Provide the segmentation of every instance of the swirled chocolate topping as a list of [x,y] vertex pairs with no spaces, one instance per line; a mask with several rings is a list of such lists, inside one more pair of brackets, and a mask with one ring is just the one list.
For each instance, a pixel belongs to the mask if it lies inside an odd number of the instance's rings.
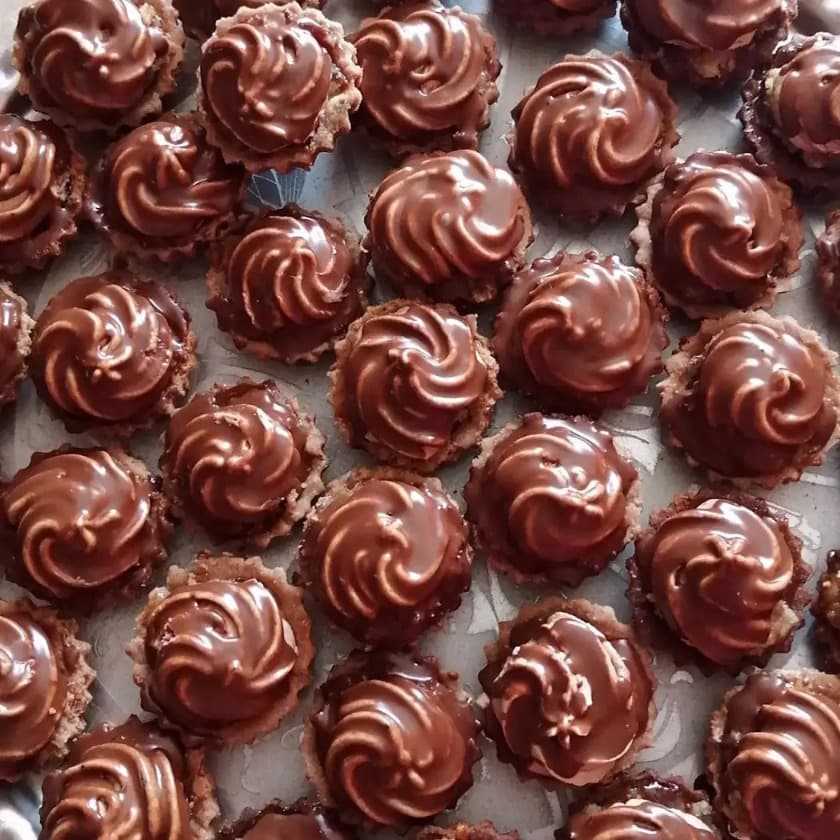
[[484,727],[497,743],[500,757],[510,760],[521,772],[544,781],[581,786],[598,782],[613,774],[647,728],[652,687],[639,655],[629,639],[607,637],[598,627],[575,614],[562,610],[513,624],[506,657],[489,663],[478,676],[490,702]]
[[348,339],[353,342],[341,364],[343,374],[345,415],[356,445],[368,439],[406,458],[426,460],[447,446],[461,419],[483,397],[490,373],[479,353],[474,322],[457,314],[453,309],[406,301],[402,304],[365,317],[357,337]]
[[467,526],[456,505],[436,482],[403,480],[399,478],[373,477],[340,488],[312,515],[299,551],[299,563],[306,585],[314,591],[331,619],[361,640],[387,646],[400,645],[413,640],[445,611],[456,607],[470,582],[471,557],[467,541]]
[[27,78],[34,105],[58,110],[75,119],[92,119],[107,125],[116,125],[124,114],[138,107],[156,86],[162,63],[168,52],[167,36],[157,23],[152,23],[147,4],[142,0],[37,0],[21,12],[17,29],[22,62],[22,71]]
[[70,449],[34,458],[32,463],[13,477],[0,496],[3,523],[14,532],[3,539],[28,577],[28,586],[34,585],[49,597],[60,600],[92,594],[142,568],[163,554],[150,480],[132,473],[118,452],[100,449]]
[[159,409],[178,384],[173,380],[181,374],[192,350],[189,317],[163,285],[119,271],[111,271],[101,275],[75,279],[53,297],[37,321],[33,340],[31,364],[33,378],[49,402],[70,418],[107,424],[142,420]]
[[468,700],[458,692],[454,679],[441,674],[434,660],[416,659],[381,652],[352,654],[345,663],[336,666],[320,690],[310,717],[318,757],[331,797],[348,817],[378,826],[405,827],[414,822],[424,822],[450,807],[472,783],[472,766],[481,754],[476,744],[478,726]]
[[173,415],[165,436],[161,465],[185,511],[217,540],[234,539],[269,526],[297,494],[311,471],[314,456],[306,450],[308,432],[296,405],[270,381],[259,384],[245,381],[235,385],[197,394]]
[[230,828],[221,831],[218,835],[218,840],[276,840],[281,837],[297,840],[349,840],[350,832],[339,824],[334,814],[315,801],[303,800],[291,806],[285,806],[275,802],[256,815],[246,815]]
[[266,154],[277,152],[291,145],[304,143],[313,133],[330,91],[333,69],[332,59],[325,45],[330,38],[323,25],[313,17],[304,16],[294,20],[281,6],[269,5],[256,10],[246,19],[236,19],[222,26],[204,46],[200,68],[204,107],[233,137],[249,149]]
[[362,88],[363,98],[362,112],[375,133],[386,139],[409,141],[421,144],[442,133],[454,133],[453,143],[457,147],[475,148],[478,133],[487,122],[489,104],[498,94],[488,98],[488,87],[499,73],[500,67],[494,58],[492,41],[484,30],[478,17],[424,2],[411,2],[391,7],[378,17],[366,19],[350,40],[355,44],[359,63],[363,70]]
[[653,277],[669,303],[682,307],[720,303],[746,307],[765,294],[772,274],[778,268],[784,247],[782,238],[785,222],[779,198],[762,173],[762,169],[747,156],[735,156],[727,152],[699,152],[665,170],[662,188],[653,199],[651,227]]
[[297,661],[297,644],[293,630],[275,596],[262,582],[253,580],[212,580],[177,589],[156,607],[148,618],[145,637],[145,652],[151,676],[144,689],[144,705],[151,710],[162,709],[167,717],[194,733],[212,734],[218,727],[259,718],[271,709],[288,691],[288,678]]
[[723,51],[750,43],[758,31],[778,17],[782,10],[782,0],[735,0],[711,5],[705,0],[625,0],[632,9],[635,17],[650,38],[662,43],[718,51]]
[[440,299],[466,299],[485,300],[494,295],[509,272],[515,269],[530,235],[530,214],[523,195],[510,173],[493,166],[479,152],[462,150],[453,152],[412,157],[383,180],[373,197],[367,216],[369,247],[375,270],[392,280],[400,289]]
[[781,531],[775,521],[731,500],[713,498],[668,517],[654,530],[637,540],[636,559],[649,578],[650,589],[657,612],[686,643],[717,664],[729,666],[749,655],[762,652],[773,640],[775,622],[781,620],[781,608],[790,594],[794,573],[794,559]]
[[48,775],[44,783],[41,839],[46,840],[63,840],[67,838],[129,838],[133,840],[192,840],[194,835],[190,827],[190,808],[185,787],[189,782],[185,760],[180,748],[173,739],[132,717],[125,723],[117,727],[102,726],[76,739],[72,744],[68,758],[61,769]]
[[244,189],[244,176],[240,167],[225,164],[219,151],[206,143],[204,131],[191,116],[173,114],[134,129],[108,151],[94,174],[88,194],[88,208],[95,222],[107,232],[126,235],[148,247],[174,245],[207,237],[238,208]]
[[[186,32],[203,42],[212,35],[219,19],[232,16],[241,8],[257,8],[265,4],[265,0],[173,0],[174,5],[178,12]],[[311,6],[323,6],[323,0],[306,0],[300,5]]]
[[711,340],[702,352],[691,361],[684,388],[663,403],[660,413],[663,422],[693,459],[725,477],[755,477],[776,475],[819,452],[830,439],[837,425],[837,412],[829,396],[829,370],[819,348],[804,341],[800,335],[786,328],[785,322],[769,319],[759,322],[733,321]]
[[520,425],[504,431],[487,455],[473,469],[464,492],[470,520],[476,525],[482,543],[490,554],[525,575],[535,575],[576,586],[585,575],[597,572],[624,546],[628,529],[627,496],[638,475],[636,469],[616,451],[611,434],[588,420],[556,418],[534,413],[526,415]]
[[14,609],[14,604],[7,607],[0,602],[0,779],[15,780],[26,767],[27,762],[41,751],[52,738],[64,709],[67,690],[66,675],[59,666],[57,654],[48,635],[38,622],[25,611]]
[[568,828],[568,840],[647,840],[652,837],[662,840],[718,840],[719,836],[713,829],[691,814],[653,802],[635,799],[624,803],[616,803],[600,809],[576,814],[570,821]]
[[0,283],[0,406],[8,399],[24,369],[24,361],[20,352],[19,344],[23,327],[23,309],[19,298],[10,294]]
[[740,812],[752,836],[774,840],[834,840],[840,819],[840,706],[836,696],[807,685],[796,685],[783,674],[764,672],[750,675],[743,686],[727,700],[720,752],[721,775],[716,784],[728,817]]
[[624,403],[632,394],[644,391],[652,374],[662,369],[661,353],[667,343],[661,315],[651,295],[646,292],[643,275],[612,256],[602,258],[591,252],[582,255],[560,253],[549,259],[538,260],[530,267],[516,274],[496,321],[493,346],[503,372],[526,392],[538,394],[541,400],[550,404],[594,403],[601,406]]

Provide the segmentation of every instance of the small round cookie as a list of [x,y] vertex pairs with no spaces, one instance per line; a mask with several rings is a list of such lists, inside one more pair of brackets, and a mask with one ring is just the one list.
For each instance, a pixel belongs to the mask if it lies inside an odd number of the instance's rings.
[[583,253],[558,252],[554,257],[540,259],[515,275],[496,318],[491,347],[499,363],[502,376],[522,392],[536,399],[541,407],[569,413],[585,413],[598,417],[603,410],[625,407],[633,396],[644,393],[652,376],[663,370],[662,352],[669,343],[665,328],[667,316],[657,294],[640,270],[623,265],[618,258],[590,251]]
[[459,457],[465,450],[475,445],[490,421],[493,407],[502,394],[496,382],[497,366],[484,338],[478,333],[475,316],[460,316],[453,307],[399,299],[371,308],[351,326],[345,338],[336,346],[336,361],[329,373],[331,384],[330,400],[335,412],[336,424],[349,446],[365,449],[380,462],[428,474]]
[[655,76],[648,65],[620,53],[610,56],[594,51],[584,55],[569,55],[545,71],[513,110],[514,129],[510,137],[509,167],[518,177],[529,196],[557,215],[592,222],[606,215],[619,216],[643,195],[646,182],[674,160],[673,147],[680,138],[675,128],[676,108],[665,83]]
[[21,470],[0,489],[0,564],[8,569],[9,577],[43,598],[92,612],[133,597],[149,583],[152,571],[167,558],[165,541],[172,530],[166,503],[144,464],[118,448],[80,449],[67,446],[50,453],[35,453],[29,466]]
[[459,822],[449,826],[442,826],[430,825],[423,828],[416,834],[416,840],[521,840],[518,831],[500,832],[491,821],[485,821],[480,823],[470,824]]
[[654,718],[655,679],[648,656],[636,645],[630,628],[618,622],[612,609],[583,600],[552,597],[535,604],[524,604],[513,621],[500,623],[498,640],[485,648],[487,664],[477,676],[486,696],[484,731],[496,744],[499,760],[512,765],[522,781],[536,780],[548,787],[579,787],[608,781],[634,763],[640,751],[650,744],[649,730]]
[[[194,38],[203,43],[213,34],[219,19],[233,16],[241,8],[257,8],[266,4],[267,0],[172,0],[180,18],[187,35]],[[299,5],[321,8],[327,0],[304,0]],[[268,0],[268,2],[277,2],[281,4],[288,0]]]
[[630,579],[628,595],[634,611],[634,628],[642,642],[670,652],[678,666],[694,663],[706,674],[719,670],[735,674],[749,666],[764,666],[772,655],[789,650],[796,630],[804,624],[803,611],[811,599],[805,587],[811,569],[802,558],[802,541],[792,533],[786,518],[772,511],[764,499],[737,492],[708,489],[676,496],[666,508],[651,515],[649,527],[636,538],[635,553],[627,560]]
[[825,302],[835,316],[840,316],[840,210],[833,210],[827,216],[824,232],[817,238],[815,246],[818,257],[816,272],[817,278],[821,288]]
[[510,173],[493,165],[476,150],[457,150],[452,152],[413,156],[386,177],[372,195],[366,217],[368,233],[363,248],[369,255],[377,280],[387,282],[405,297],[470,305],[489,301],[495,297],[524,263],[524,255],[533,238],[530,210],[521,191]]
[[276,539],[289,533],[296,522],[306,515],[314,498],[324,489],[321,474],[326,465],[323,438],[311,415],[302,410],[295,397],[270,379],[259,383],[244,379],[233,385],[215,385],[212,389],[195,394],[184,407],[175,412],[164,435],[160,464],[166,493],[176,516],[205,531],[216,542],[228,542],[263,549]]
[[86,181],[86,164],[84,158],[77,153],[65,132],[48,120],[31,121],[13,114],[0,114],[0,272],[15,274],[31,269],[40,269],[61,252],[66,242],[76,235],[78,218],[81,212]]
[[31,346],[31,338],[34,322],[28,314],[26,301],[14,292],[6,283],[0,282],[0,407],[15,401],[20,382],[26,377]]
[[338,821],[334,813],[325,808],[316,800],[302,799],[289,807],[276,800],[258,811],[245,811],[234,824],[222,828],[216,835],[216,840],[277,840],[282,837],[291,840],[354,840],[356,834]]
[[707,777],[715,792],[714,805],[725,821],[730,837],[754,840],[835,840],[840,822],[840,760],[840,678],[807,668],[802,670],[758,671],[727,693],[719,710],[712,715],[706,749]]
[[360,255],[359,241],[339,220],[291,204],[255,217],[242,234],[230,236],[214,247],[211,265],[207,275],[207,307],[215,312],[220,329],[230,334],[236,346],[263,358],[277,359],[285,364],[317,361],[346,331],[348,325],[365,311],[371,282]]
[[427,629],[438,626],[446,614],[457,609],[471,582],[472,550],[468,541],[468,527],[456,504],[438,480],[395,469],[381,468],[372,470],[359,469],[330,484],[308,516],[297,556],[297,573],[294,580],[313,595],[332,623],[352,634],[359,642],[375,647],[403,648],[414,644]]
[[473,766],[482,755],[478,743],[479,727],[469,698],[460,690],[457,674],[443,672],[435,658],[400,655],[383,651],[355,652],[332,668],[326,680],[317,690],[311,711],[305,723],[302,749],[307,774],[324,803],[336,809],[341,820],[369,831],[387,827],[403,832],[414,825],[423,824],[452,807],[473,784]]
[[786,38],[797,11],[797,0],[729,0],[711,7],[708,0],[621,0],[621,21],[627,32],[631,48],[643,58],[654,63],[659,71],[668,79],[701,88],[719,88],[745,78],[753,68],[769,56],[778,42]]
[[614,440],[607,430],[587,418],[563,418],[530,413],[483,441],[480,453],[473,463],[464,494],[474,542],[495,568],[511,576],[516,582],[576,586],[587,576],[598,574],[636,534],[641,506],[637,468],[617,450]]
[[20,73],[19,92],[29,97],[35,108],[51,117],[57,124],[85,131],[100,130],[113,134],[123,127],[136,125],[161,111],[162,98],[173,91],[183,58],[184,36],[176,11],[168,0],[36,0],[20,12],[12,53],[13,63]]
[[128,437],[139,429],[149,428],[165,416],[170,416],[187,392],[191,373],[196,367],[196,337],[192,330],[190,316],[168,289],[157,282],[117,269],[96,276],[76,278],[59,291],[49,302],[37,320],[32,338],[30,373],[40,396],[71,432],[92,432],[111,437]]
[[376,17],[363,20],[359,28],[349,39],[356,49],[358,62],[362,69],[362,106],[353,121],[354,127],[397,158],[415,152],[477,148],[479,134],[489,126],[491,105],[500,97],[496,81],[502,69],[496,55],[496,41],[483,26],[481,19],[458,8],[446,8],[434,0],[413,0],[389,6]]
[[731,313],[723,318],[704,321],[696,334],[684,340],[679,351],[671,356],[666,365],[668,377],[658,385],[662,396],[660,416],[665,443],[682,451],[690,465],[704,469],[713,479],[725,479],[743,487],[754,483],[771,489],[782,482],[795,481],[807,467],[820,464],[837,439],[840,390],[836,369],[836,354],[823,345],[818,335],[788,317],[778,319],[758,311]]
[[75,739],[64,765],[44,779],[40,840],[65,840],[69,838],[96,838],[102,840],[117,838],[189,838],[193,840],[213,840],[212,824],[220,812],[213,778],[205,764],[205,753],[197,748],[184,749],[174,734],[165,733],[133,716],[120,725],[103,724]]
[[191,568],[169,567],[165,586],[152,590],[146,606],[136,618],[136,636],[125,648],[134,662],[134,681],[140,688],[143,709],[156,715],[163,726],[177,728],[188,743],[195,737],[217,746],[248,743],[276,729],[283,718],[297,706],[299,693],[308,685],[314,650],[311,640],[311,624],[303,604],[301,591],[288,584],[283,569],[267,569],[259,558],[199,555]]
[[539,36],[564,36],[596,30],[605,20],[614,16],[618,0],[523,0],[493,0],[493,10],[499,12],[518,28],[529,28]]
[[279,4],[268,3],[257,8],[244,7],[219,22],[213,35],[202,45],[198,97],[209,141],[220,149],[225,161],[240,163],[252,174],[270,168],[285,174],[296,167],[308,169],[320,153],[334,149],[337,137],[350,131],[350,115],[359,108],[362,96],[359,87],[361,75],[353,46],[344,38],[343,26],[325,17],[318,9],[301,7],[296,1]]
[[840,673],[840,552],[833,550],[828,553],[826,567],[817,584],[817,596],[811,608],[815,618],[814,635],[820,649],[820,665],[823,670],[833,673]]
[[649,185],[646,200],[637,209],[637,226],[630,235],[636,247],[636,262],[660,291],[667,305],[693,318],[716,317],[734,309],[752,309],[772,306],[778,292],[787,290],[800,264],[799,253],[803,240],[800,211],[789,187],[781,182],[771,168],[760,164],[750,155],[720,151],[695,153],[684,160],[671,165]]
[[218,150],[208,145],[204,131],[193,114],[166,114],[159,119],[141,126],[126,135],[108,149],[92,173],[85,199],[87,215],[100,233],[107,238],[117,252],[145,260],[154,259],[171,262],[193,256],[202,244],[218,240],[240,222],[246,189],[246,175],[240,166],[226,164]]
[[0,693],[3,725],[0,729],[0,782],[15,783],[26,773],[39,770],[62,759],[68,752],[67,742],[85,729],[85,714],[91,699],[89,688],[96,674],[86,661],[91,646],[77,639],[78,625],[74,620],[62,618],[54,611],[25,599],[12,602],[0,600]]

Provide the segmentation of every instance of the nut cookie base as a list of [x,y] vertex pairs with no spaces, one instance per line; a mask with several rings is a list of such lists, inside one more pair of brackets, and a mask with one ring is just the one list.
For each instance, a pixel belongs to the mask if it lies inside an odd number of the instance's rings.
[[0,280],[0,292],[13,299],[20,305],[20,328],[17,339],[16,352],[21,361],[21,369],[17,375],[0,394],[0,408],[15,401],[17,397],[18,386],[28,376],[28,361],[32,344],[32,334],[35,326],[35,322],[28,313],[28,305],[25,299],[15,293],[8,284]]

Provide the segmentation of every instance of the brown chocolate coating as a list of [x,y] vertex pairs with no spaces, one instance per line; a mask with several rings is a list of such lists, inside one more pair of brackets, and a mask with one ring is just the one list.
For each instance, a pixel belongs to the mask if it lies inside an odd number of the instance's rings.
[[277,840],[282,837],[291,840],[351,840],[352,832],[340,824],[333,813],[327,810],[317,801],[301,800],[291,806],[286,806],[279,802],[274,802],[256,813],[247,813],[232,826],[219,832],[217,840]]
[[724,477],[755,480],[770,479],[810,464],[831,438],[837,424],[837,412],[830,389],[835,387],[823,352],[782,321],[767,317],[759,321],[730,318],[718,333],[708,338],[705,346],[697,347],[685,370],[678,374],[679,386],[667,393],[659,415],[669,438],[683,448],[690,459]]
[[314,775],[319,776],[331,801],[340,809],[341,818],[373,828],[388,827],[403,829],[415,823],[422,823],[451,807],[472,784],[472,767],[481,755],[477,742],[478,726],[467,698],[458,692],[456,677],[441,673],[435,660],[400,656],[380,651],[369,653],[356,652],[332,669],[326,682],[319,689],[308,721],[305,742],[312,748],[318,768]]
[[392,284],[405,296],[447,301],[482,302],[493,298],[522,264],[524,251],[531,239],[530,212],[524,197],[510,173],[494,166],[475,150],[413,156],[384,179],[372,197],[366,219],[369,234],[366,241],[375,273]]
[[149,424],[171,408],[171,402],[186,391],[186,375],[192,367],[195,338],[191,331],[189,315],[163,285],[116,269],[97,276],[77,278],[68,284],[51,299],[36,323],[32,344],[31,373],[41,396],[75,432],[94,426],[102,429]]
[[21,338],[24,327],[25,310],[22,300],[0,282],[0,406],[15,399],[18,383],[25,373],[26,360],[21,353]]
[[816,239],[815,247],[818,257],[818,262],[816,273],[826,303],[835,316],[840,316],[840,210],[830,211],[826,219],[825,231]]
[[611,434],[588,419],[553,417],[532,413],[485,444],[484,451],[474,465],[464,491],[468,519],[474,525],[476,539],[494,563],[517,578],[576,586],[587,576],[596,574],[626,545],[630,514],[628,499],[639,476],[634,466],[616,451]]
[[[173,4],[177,10],[187,34],[203,42],[212,35],[220,18],[233,16],[241,8],[257,8],[265,4],[266,0],[173,0]],[[324,5],[324,0],[305,0],[300,5],[320,7]]]
[[719,756],[719,766],[714,781],[718,796],[716,803],[735,828],[758,840],[834,840],[840,820],[840,798],[836,795],[840,781],[840,683],[833,692],[804,679],[794,682],[796,674],[781,672],[760,672],[749,676],[744,684],[727,697],[722,712],[722,732],[715,738]]
[[515,275],[495,322],[492,346],[503,374],[525,393],[535,396],[542,405],[571,412],[599,413],[604,409],[625,406],[631,397],[646,390],[650,377],[662,369],[662,351],[669,343],[658,298],[640,271],[623,265],[616,256],[601,257],[596,253],[572,254],[560,252],[553,257],[538,260]]
[[64,710],[67,693],[67,676],[59,662],[62,652],[55,650],[53,642],[48,633],[28,610],[18,609],[0,602],[0,718],[3,724],[0,728],[0,780],[16,781],[34,757],[44,749],[53,737]]
[[565,36],[597,29],[605,19],[611,18],[615,13],[617,0],[528,0],[524,2],[517,0],[493,0],[493,11],[502,13],[516,28],[531,28],[538,36]]
[[495,81],[502,68],[495,55],[495,42],[484,29],[479,18],[455,8],[449,9],[432,2],[406,2],[389,8],[377,17],[365,19],[350,40],[355,46],[363,74],[361,86],[363,99],[357,124],[394,151],[417,149],[476,148],[479,134],[489,123],[489,107],[499,97]]
[[509,163],[528,191],[560,214],[593,219],[607,212],[621,212],[638,193],[642,184],[674,158],[670,147],[678,140],[672,124],[676,109],[663,84],[655,79],[647,66],[620,53],[614,56],[592,53],[584,56],[570,55],[545,71],[512,112],[515,123]]
[[214,268],[222,278],[223,288],[212,290],[207,304],[216,314],[220,328],[231,334],[238,347],[252,349],[259,354],[277,358],[286,363],[313,361],[336,340],[365,308],[370,280],[360,261],[358,243],[338,220],[290,205],[254,219],[241,236],[225,240],[216,257]]
[[557,600],[556,605],[539,605],[502,628],[503,635],[497,647],[488,649],[488,663],[478,677],[489,699],[485,720],[485,731],[496,743],[500,760],[513,764],[522,778],[538,780],[547,785],[581,786],[603,781],[622,768],[648,728],[649,710],[653,689],[647,667],[633,641],[615,631],[630,632],[612,618],[613,628],[602,628],[589,619],[586,602]]
[[44,797],[41,811],[42,827],[41,840],[61,840],[65,838],[108,838],[124,837],[133,840],[191,840],[194,836],[190,827],[190,804],[186,790],[190,782],[186,762],[180,747],[174,739],[132,717],[120,726],[103,725],[75,739],[63,768],[47,776],[44,782]]
[[34,455],[30,465],[17,473],[0,493],[0,522],[5,532],[0,543],[6,555],[12,557],[27,587],[52,600],[100,599],[103,591],[130,584],[142,584],[148,579],[151,566],[161,561],[165,555],[163,540],[168,531],[160,500],[151,479],[133,471],[121,450],[67,448],[51,453]]
[[840,673],[840,552],[833,550],[828,553],[825,570],[820,577],[817,587],[817,598],[811,608],[815,617],[814,636],[820,647],[822,669],[834,673]]
[[359,641],[379,647],[401,647],[416,641],[425,630],[439,621],[444,614],[459,607],[462,593],[470,587],[472,554],[467,539],[467,526],[454,502],[437,481],[390,470],[357,472],[333,485],[309,517],[297,557],[300,583],[313,593],[331,621],[355,636]]

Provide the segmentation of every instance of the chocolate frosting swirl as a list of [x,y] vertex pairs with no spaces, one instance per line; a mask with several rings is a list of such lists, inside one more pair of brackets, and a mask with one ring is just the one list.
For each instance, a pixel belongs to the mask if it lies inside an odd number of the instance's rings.
[[16,533],[17,556],[29,579],[51,598],[62,599],[89,593],[114,582],[147,562],[150,554],[160,550],[159,537],[154,523],[151,482],[133,474],[116,452],[101,449],[77,450],[70,449],[37,458],[10,481],[1,497],[3,518]]
[[355,810],[376,826],[404,827],[415,821],[424,822],[451,806],[472,782],[471,767],[480,754],[475,742],[478,727],[468,701],[433,667],[430,660],[415,659],[378,652],[369,654],[352,654],[347,663],[334,669],[324,686],[311,718],[315,730],[316,748],[331,795],[341,806]]
[[[241,8],[256,8],[265,5],[265,0],[173,0],[173,4],[178,12],[186,32],[203,42],[213,34],[217,21],[221,18],[233,16]],[[323,6],[322,0],[306,0],[300,5],[311,6]]]
[[498,75],[498,67],[492,65],[488,50],[489,37],[483,30],[479,18],[456,9],[431,6],[424,2],[411,2],[389,8],[378,17],[364,20],[350,40],[355,44],[362,71],[363,112],[384,137],[421,143],[438,133],[456,132],[456,146],[475,147],[478,131],[487,120],[488,101],[486,88],[488,80]]
[[22,374],[24,367],[24,362],[19,349],[19,343],[23,326],[23,316],[22,305],[18,297],[11,295],[0,283],[0,405],[10,396],[10,391]]
[[320,22],[305,16],[293,21],[288,11],[274,5],[262,7],[245,19],[238,19],[220,28],[204,46],[200,69],[204,107],[238,141],[251,150],[265,154],[277,152],[291,145],[304,143],[313,133],[330,91],[333,66],[329,52],[325,49],[326,31]]
[[493,166],[477,151],[461,151],[414,156],[384,179],[373,197],[367,216],[370,252],[375,269],[404,290],[441,299],[472,298],[483,301],[497,292],[498,281],[488,290],[489,278],[514,269],[530,233],[530,214],[523,196],[510,173]]
[[67,690],[66,675],[59,665],[56,652],[48,635],[38,622],[25,611],[15,609],[14,605],[4,607],[0,601],[0,779],[14,781],[25,768],[27,761],[39,753],[52,738],[64,709]]
[[615,772],[647,728],[652,687],[638,654],[627,638],[608,638],[598,627],[574,613],[560,611],[513,625],[507,658],[488,665],[479,676],[490,701],[485,727],[498,744],[501,758],[508,755],[518,768],[545,781],[580,786],[599,782]]
[[744,685],[726,701],[726,717],[721,746],[721,776],[718,780],[719,793],[725,804],[742,813],[751,833],[758,837],[784,840],[834,840],[840,820],[840,797],[836,794],[840,784],[840,706],[835,696],[805,685],[796,686],[785,675],[777,673],[759,673],[749,676]]
[[188,782],[184,756],[174,740],[133,717],[118,727],[102,726],[76,739],[62,769],[49,775],[44,782],[41,840],[96,840],[100,838],[125,838],[129,840],[192,840],[194,835],[190,827],[190,808],[184,786]]
[[658,840],[717,840],[719,836],[715,831],[695,816],[654,802],[635,799],[624,803],[616,803],[595,811],[578,813],[570,821],[568,828],[569,840],[647,840],[653,836]]
[[357,336],[348,338],[347,355],[341,360],[344,388],[344,410],[356,446],[366,439],[406,458],[424,460],[433,457],[447,446],[464,415],[482,398],[488,382],[489,371],[478,351],[474,322],[457,314],[453,309],[414,302],[386,305],[384,311],[366,314]]
[[776,18],[782,11],[782,0],[729,0],[725,3],[710,4],[705,0],[625,0],[631,7],[635,17],[649,36],[659,42],[694,48],[723,51],[751,42],[756,32]]
[[686,643],[714,662],[724,666],[736,663],[747,655],[761,652],[771,643],[780,605],[784,603],[793,582],[794,562],[791,552],[776,522],[770,517],[762,517],[745,506],[726,499],[707,499],[696,506],[670,516],[652,533],[639,540],[637,554],[649,569],[651,591],[657,611]]
[[166,35],[158,25],[148,22],[148,8],[143,0],[39,0],[21,12],[17,32],[23,40],[25,71],[35,104],[55,109],[77,119],[92,119],[108,125],[118,124],[121,116],[139,106],[157,84],[161,64],[169,49]]
[[144,705],[152,711],[162,709],[167,717],[194,733],[211,734],[222,726],[255,719],[270,711],[288,690],[288,680],[297,660],[297,644],[294,633],[276,597],[261,581],[251,579],[242,581],[214,580],[179,588],[156,606],[146,622],[145,649],[150,675],[144,689]]
[[78,278],[67,285],[51,300],[38,320],[34,334],[31,365],[34,379],[50,402],[72,418],[112,423],[144,419],[158,411],[177,384],[174,379],[182,374],[191,350],[192,339],[188,316],[167,290],[159,284],[117,270],[93,277]]

